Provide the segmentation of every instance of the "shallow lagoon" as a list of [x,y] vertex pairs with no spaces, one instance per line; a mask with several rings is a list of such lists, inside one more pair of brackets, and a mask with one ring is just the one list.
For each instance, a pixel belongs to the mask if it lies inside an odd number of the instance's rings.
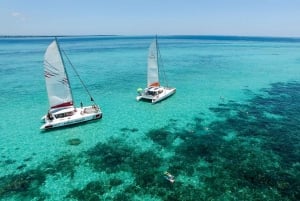
[[[285,39],[218,37],[191,37],[176,36],[158,38],[169,85],[177,87],[177,93],[167,100],[155,105],[135,101],[136,89],[145,85],[147,48],[153,37],[80,37],[60,38],[61,45],[77,68],[104,114],[103,119],[99,121],[47,132],[39,132],[40,118],[47,110],[48,104],[44,85],[42,60],[44,51],[53,38],[0,38],[0,73],[1,93],[0,103],[2,107],[1,118],[7,120],[0,123],[1,132],[0,151],[0,197],[4,200],[299,200],[300,185],[299,122],[299,81],[300,41],[295,39]],[[76,102],[89,103],[74,75],[70,73]],[[162,177],[166,169],[176,177],[175,183],[171,184]]]

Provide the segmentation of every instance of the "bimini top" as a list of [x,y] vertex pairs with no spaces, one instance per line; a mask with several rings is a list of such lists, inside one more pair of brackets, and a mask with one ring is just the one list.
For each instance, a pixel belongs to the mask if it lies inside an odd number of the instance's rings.
[[159,92],[163,90],[163,88],[159,87],[150,87],[146,88],[147,91],[152,92]]

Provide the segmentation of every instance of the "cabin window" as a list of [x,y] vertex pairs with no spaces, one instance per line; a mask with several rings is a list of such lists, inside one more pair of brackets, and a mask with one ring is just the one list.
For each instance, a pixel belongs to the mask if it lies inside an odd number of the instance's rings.
[[66,113],[66,116],[72,116],[73,114],[73,112],[70,112]]
[[72,111],[70,112],[63,113],[57,114],[54,116],[57,118],[62,118],[70,116],[71,116],[75,113]]
[[65,116],[64,113],[60,113],[62,114],[58,114],[54,116],[58,119],[59,118],[63,118]]

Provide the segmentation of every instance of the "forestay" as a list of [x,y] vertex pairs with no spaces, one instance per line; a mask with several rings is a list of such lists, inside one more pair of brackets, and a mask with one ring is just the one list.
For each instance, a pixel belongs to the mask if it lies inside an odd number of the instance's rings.
[[148,59],[148,71],[147,76],[148,87],[153,86],[159,86],[158,61],[157,41],[156,39],[155,39],[151,44],[149,48]]

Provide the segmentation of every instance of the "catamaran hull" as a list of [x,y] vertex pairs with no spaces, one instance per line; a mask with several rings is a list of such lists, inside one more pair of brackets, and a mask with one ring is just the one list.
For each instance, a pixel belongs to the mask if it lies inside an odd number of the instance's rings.
[[99,111],[97,111],[89,113],[84,112],[84,108],[77,108],[75,113],[71,116],[57,119],[50,120],[45,116],[41,118],[46,122],[39,128],[42,130],[47,130],[55,128],[67,126],[75,124],[83,123],[88,121],[101,119],[102,117],[102,113],[99,109]]
[[164,88],[163,92],[157,95],[148,95],[144,93],[143,93],[139,96],[136,97],[136,99],[137,101],[142,100],[147,100],[152,102],[152,104],[154,104],[163,100],[169,97],[175,93],[176,92],[176,88]]

